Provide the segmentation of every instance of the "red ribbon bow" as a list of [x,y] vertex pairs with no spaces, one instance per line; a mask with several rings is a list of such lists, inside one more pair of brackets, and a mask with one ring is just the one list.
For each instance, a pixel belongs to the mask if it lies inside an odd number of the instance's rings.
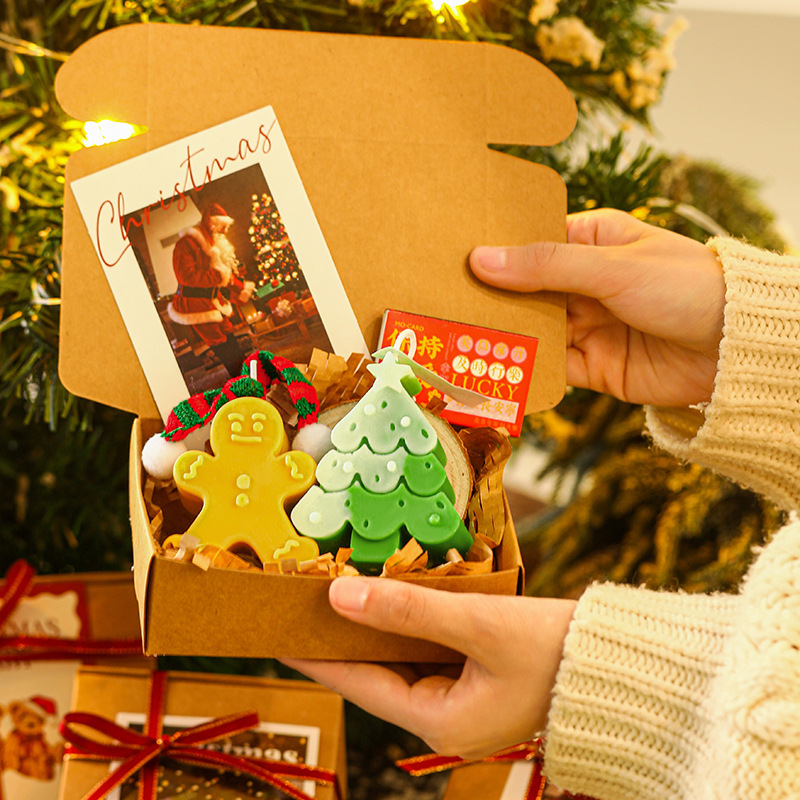
[[419,776],[480,763],[506,763],[520,761],[533,761],[533,768],[523,800],[540,800],[547,781],[542,774],[541,739],[535,740],[508,747],[482,759],[468,760],[453,756],[443,756],[436,754],[431,754],[403,759],[394,763],[412,776]]
[[[158,761],[162,755],[186,764],[245,773],[273,786],[294,800],[313,800],[286,779],[312,780],[318,784],[333,785],[337,799],[341,797],[337,777],[332,770],[321,768],[231,755],[202,747],[212,742],[252,729],[259,724],[258,715],[250,712],[223,717],[168,735],[162,734],[163,704],[166,688],[166,673],[157,671],[151,676],[149,711],[143,734],[123,727],[99,715],[83,712],[68,712],[60,724],[61,734],[68,743],[65,752],[67,758],[118,761],[122,762],[84,796],[83,800],[101,800],[133,774],[140,771],[138,800],[155,800],[158,775]],[[80,734],[75,726],[83,726],[106,737],[101,740]]]
[[[84,638],[70,639],[55,637],[29,636],[0,636],[0,661],[10,661],[55,660],[88,657],[131,656],[142,655],[142,648],[140,639],[96,640]],[[14,562],[6,573],[6,582],[0,594],[0,631],[21,602],[31,591],[35,571],[31,565],[21,559]]]

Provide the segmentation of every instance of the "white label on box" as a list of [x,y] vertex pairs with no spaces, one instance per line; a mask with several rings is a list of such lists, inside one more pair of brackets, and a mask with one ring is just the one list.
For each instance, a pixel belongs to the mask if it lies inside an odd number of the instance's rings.
[[500,800],[521,800],[525,795],[532,773],[534,766],[532,761],[513,763],[506,781]]

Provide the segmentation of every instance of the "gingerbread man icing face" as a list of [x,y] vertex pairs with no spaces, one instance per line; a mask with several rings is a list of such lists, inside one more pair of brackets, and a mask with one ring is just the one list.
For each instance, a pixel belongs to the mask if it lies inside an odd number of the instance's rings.
[[[275,455],[287,449],[288,441],[280,417],[259,409],[250,410],[238,401],[252,398],[240,398],[224,406],[219,412],[211,431],[211,444],[216,454],[222,454],[242,444],[249,445],[271,446],[271,454]],[[245,450],[237,450],[236,455],[245,455]],[[269,408],[275,411],[271,404]]]
[[301,562],[318,556],[317,543],[312,539],[298,535],[288,518],[285,506],[300,496],[314,483],[315,463],[311,456],[299,451],[287,451],[288,441],[279,412],[268,401],[253,397],[241,397],[227,403],[217,413],[212,424],[210,441],[214,456],[196,450],[181,454],[174,467],[174,478],[181,493],[202,502],[202,509],[187,532],[197,537],[202,544],[211,544],[226,550],[248,545],[264,564],[294,557]]

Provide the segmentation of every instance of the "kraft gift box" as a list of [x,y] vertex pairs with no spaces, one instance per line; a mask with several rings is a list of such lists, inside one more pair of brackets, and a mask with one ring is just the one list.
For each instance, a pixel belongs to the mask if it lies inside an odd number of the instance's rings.
[[[565,241],[566,188],[555,171],[488,148],[495,143],[549,145],[562,141],[574,127],[576,106],[565,86],[545,66],[517,51],[490,44],[282,31],[149,24],[126,26],[102,33],[79,48],[60,69],[55,82],[59,101],[68,113],[81,120],[115,119],[146,126],[147,132],[123,141],[79,151],[69,159],[65,192],[60,375],[74,393],[136,413],[130,453],[130,504],[134,546],[134,576],[144,648],[147,653],[436,662],[458,660],[461,656],[424,640],[368,630],[335,615],[326,600],[330,578],[199,569],[167,558],[152,536],[142,491],[141,446],[163,423],[85,225],[70,184],[77,179],[269,104],[274,110],[367,346],[375,350],[384,312],[390,308],[535,336],[539,340],[526,409],[529,413],[556,405],[565,388],[565,309],[562,295],[526,295],[496,290],[475,280],[466,264],[470,249],[481,244],[519,245],[537,240]],[[423,584],[453,591],[512,594],[522,592],[523,569],[513,523],[507,512],[492,574],[419,579]],[[230,78],[220,82],[219,64]]]
[[[151,712],[151,693],[154,678],[162,679],[160,706],[156,709],[161,735],[215,722],[234,715],[255,714],[257,726],[208,742],[203,741],[195,747],[222,754],[278,762],[265,765],[281,777],[284,768],[307,767],[311,772],[298,778],[286,778],[305,794],[323,800],[336,798],[335,781],[343,799],[346,793],[346,757],[343,701],[338,695],[310,682],[183,672],[150,673],[145,670],[87,667],[77,674],[68,722],[74,714],[94,715],[93,720],[108,721],[140,733],[147,733],[147,720]],[[250,776],[171,760],[167,751],[158,761],[158,796],[283,798],[287,795]],[[87,749],[83,745],[76,756],[67,751],[61,783],[60,800],[81,800],[120,763],[79,755]],[[124,784],[113,789],[116,800],[136,799],[141,773],[134,773]],[[76,724],[73,729],[85,738],[109,742],[108,727],[104,736],[83,724]]]

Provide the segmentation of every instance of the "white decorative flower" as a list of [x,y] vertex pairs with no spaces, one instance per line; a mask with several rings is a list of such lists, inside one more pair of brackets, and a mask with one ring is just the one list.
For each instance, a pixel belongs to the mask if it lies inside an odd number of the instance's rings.
[[661,84],[655,85],[642,82],[634,84],[631,88],[631,94],[629,104],[634,111],[654,104],[659,100]]
[[536,42],[542,53],[545,61],[558,60],[577,66],[587,62],[594,70],[599,67],[605,44],[576,16],[557,19],[552,25],[540,25],[536,33]]
[[626,99],[628,98],[629,94],[628,84],[624,70],[615,70],[609,77],[609,81],[612,88],[621,98]]
[[529,22],[535,26],[544,19],[548,19],[555,15],[558,10],[559,0],[534,0],[533,4],[530,10],[528,17]]
[[685,18],[679,17],[670,27],[665,34],[659,47],[648,49],[640,59],[633,59],[623,71],[617,70],[610,77],[611,85],[621,99],[627,102],[631,109],[638,110],[654,104],[659,100],[665,75],[675,68],[674,47],[678,36],[689,26]]
[[674,52],[676,42],[678,38],[689,26],[688,19],[679,16],[666,31],[659,47],[648,50],[645,54],[645,60],[648,64],[648,69],[659,70],[663,73],[671,71],[676,67]]

